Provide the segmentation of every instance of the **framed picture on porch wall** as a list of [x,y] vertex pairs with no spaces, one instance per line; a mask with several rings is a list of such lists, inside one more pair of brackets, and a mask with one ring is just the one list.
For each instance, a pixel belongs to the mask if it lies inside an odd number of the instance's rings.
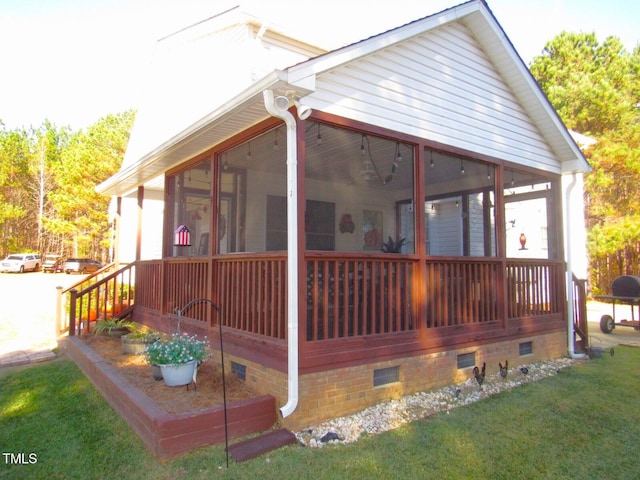
[[198,255],[201,256],[207,255],[208,253],[209,233],[202,233],[200,237],[200,241],[198,249]]
[[362,214],[363,220],[362,224],[363,242],[363,250],[379,250],[382,248],[383,230],[383,215],[382,211],[370,210],[363,210]]

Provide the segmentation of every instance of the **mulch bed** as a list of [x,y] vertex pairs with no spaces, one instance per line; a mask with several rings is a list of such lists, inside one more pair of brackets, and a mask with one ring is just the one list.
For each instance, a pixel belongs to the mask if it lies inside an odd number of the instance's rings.
[[[167,412],[174,414],[199,411],[223,404],[223,387],[221,370],[215,366],[215,362],[211,359],[204,362],[198,367],[197,380],[197,389],[190,385],[188,391],[186,386],[176,387],[167,387],[163,380],[157,381],[153,379],[150,366],[146,361],[143,355],[123,355],[122,342],[120,338],[103,335],[86,335],[79,338],[99,355],[118,370],[119,374],[130,383],[145,392],[156,404]],[[225,371],[225,385],[227,402],[231,402],[250,398],[258,396],[247,384],[236,376]]]

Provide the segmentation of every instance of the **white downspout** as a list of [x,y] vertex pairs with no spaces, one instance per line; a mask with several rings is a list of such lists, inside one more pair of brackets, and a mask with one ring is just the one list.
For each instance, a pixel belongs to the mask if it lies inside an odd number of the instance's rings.
[[285,121],[287,134],[287,161],[287,242],[288,258],[287,265],[288,291],[287,295],[288,341],[288,399],[286,404],[280,408],[280,413],[283,418],[287,417],[296,409],[298,402],[298,373],[299,369],[298,362],[298,297],[297,293],[298,283],[298,243],[297,234],[298,226],[297,221],[298,217],[297,162],[297,146],[296,121],[294,117],[288,110],[289,100],[283,97],[282,106],[287,100],[287,107],[283,108],[276,104],[272,90],[265,90],[263,93],[265,106],[268,113]]
[[571,183],[566,186],[565,191],[565,212],[564,216],[565,234],[565,254],[567,266],[566,278],[568,305],[567,311],[568,319],[567,325],[568,339],[568,352],[570,357],[574,359],[585,358],[585,354],[576,354],[573,338],[574,332],[573,317],[574,319],[574,292],[572,286],[573,278],[572,280],[573,266],[571,248],[571,233],[572,229],[569,220],[571,207],[571,195],[577,181],[575,172],[573,173]]

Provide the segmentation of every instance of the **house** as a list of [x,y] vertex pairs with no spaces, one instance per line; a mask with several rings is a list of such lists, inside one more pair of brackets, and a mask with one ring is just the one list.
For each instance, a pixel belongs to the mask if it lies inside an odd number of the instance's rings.
[[[135,248],[135,302],[132,319],[166,331],[175,331],[179,312],[182,330],[216,337],[221,321],[227,369],[243,377],[259,392],[274,395],[285,425],[292,428],[355,411],[385,399],[468,379],[474,365],[486,363],[490,375],[505,358],[513,365],[574,354],[572,265],[581,265],[586,254],[577,239],[583,226],[582,173],[590,169],[581,151],[541,91],[484,1],[474,0],[329,52],[294,39],[235,8],[161,40],[146,103],[140,108],[121,170],[97,188],[117,199],[118,224],[131,203],[140,226],[132,237],[121,228],[116,237]],[[183,311],[185,305],[201,297],[217,302],[219,313],[202,301]],[[142,255],[148,242],[157,244],[155,259]]]

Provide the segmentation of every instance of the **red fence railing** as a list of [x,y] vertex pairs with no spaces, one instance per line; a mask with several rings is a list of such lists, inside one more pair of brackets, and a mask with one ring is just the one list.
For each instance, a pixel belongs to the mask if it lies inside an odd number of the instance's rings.
[[414,330],[412,298],[412,277],[415,260],[402,257],[392,258],[388,256],[373,257],[370,255],[357,257],[331,256],[323,255],[316,258],[307,254],[307,305],[306,338],[310,341],[369,335]]
[[[299,319],[307,342],[412,331],[418,328],[418,312],[425,312],[422,320],[428,329],[504,321],[508,319],[562,313],[564,306],[563,263],[549,260],[511,260],[505,261],[488,258],[429,257],[418,272],[419,260],[404,255],[315,252],[306,252],[306,298],[301,299],[301,312],[306,312],[306,318]],[[195,298],[211,298],[220,308],[223,325],[236,330],[277,339],[285,339],[287,332],[287,254],[278,252],[190,259],[166,259],[162,261],[138,262],[137,273],[140,287],[136,293],[136,304],[170,315]],[[184,316],[204,322],[210,322],[210,309],[204,303],[191,308]]]
[[497,321],[500,317],[500,309],[498,292],[501,284],[498,279],[501,262],[491,259],[471,259],[467,258],[445,259],[434,259],[426,260],[426,296],[427,328],[446,327],[456,325],[473,324]]
[[506,276],[507,296],[507,318],[513,318],[561,313],[564,309],[565,298],[564,285],[564,268],[562,262],[556,262],[549,260],[524,260],[518,261],[508,260]]

